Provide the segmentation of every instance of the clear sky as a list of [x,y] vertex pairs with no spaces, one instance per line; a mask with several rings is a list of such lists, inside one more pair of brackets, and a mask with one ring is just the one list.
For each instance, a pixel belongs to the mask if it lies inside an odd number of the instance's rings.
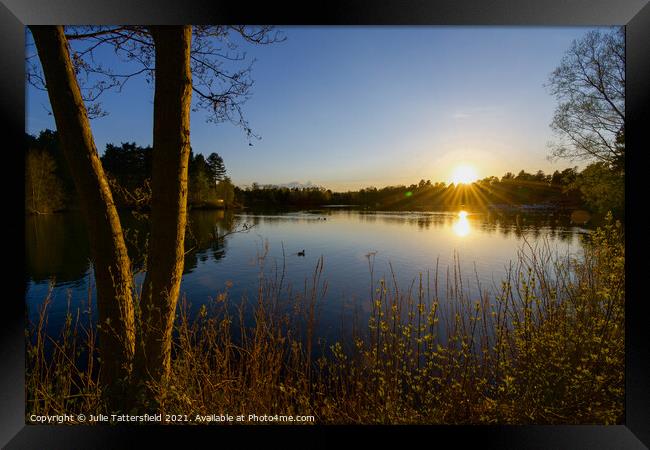
[[[555,138],[549,126],[557,102],[543,85],[573,41],[592,28],[538,27],[282,27],[278,27],[288,39],[269,46],[244,46],[248,59],[255,58],[252,96],[244,105],[244,112],[253,130],[263,138],[249,146],[245,133],[234,125],[206,123],[204,111],[191,113],[191,144],[195,153],[219,152],[234,183],[241,186],[257,182],[261,184],[310,183],[338,190],[357,189],[362,187],[417,183],[420,179],[449,182],[455,166],[470,163],[481,177],[522,170],[550,172],[578,164],[567,161],[549,162],[547,143]],[[153,88],[142,78],[130,80],[121,93],[105,93],[100,100],[110,115],[91,121],[97,147],[101,154],[107,143],[134,142],[144,146],[152,143]],[[55,127],[46,93],[27,86],[26,130],[31,133]],[[109,51],[98,55],[105,66],[119,64]]]

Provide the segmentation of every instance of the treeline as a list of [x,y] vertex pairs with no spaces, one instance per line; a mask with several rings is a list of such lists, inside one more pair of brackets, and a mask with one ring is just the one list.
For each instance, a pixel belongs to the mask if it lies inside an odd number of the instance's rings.
[[73,205],[77,205],[77,196],[70,172],[63,153],[58,143],[56,131],[44,130],[36,137],[26,133],[27,147],[25,158],[25,211],[34,214],[45,214],[68,209]]
[[318,207],[323,205],[332,203],[338,194],[322,187],[290,187],[270,185],[260,185],[254,182],[253,185],[244,189],[237,187],[235,189],[235,202],[250,208],[259,209],[305,208]]
[[[523,170],[516,174],[509,172],[500,177],[488,177],[468,185],[458,185],[420,180],[417,184],[382,187],[368,187],[357,191],[337,192],[321,187],[290,187],[256,184],[242,189],[234,186],[227,174],[223,159],[215,152],[207,157],[191,152],[189,159],[188,205],[193,208],[224,208],[240,206],[256,209],[293,209],[316,208],[326,205],[347,205],[380,210],[443,210],[461,207],[476,210],[525,206],[558,210],[585,209],[598,213],[612,212],[617,218],[624,218],[624,171],[602,163],[592,163],[580,172],[574,167],[546,174],[542,170],[529,174]],[[25,206],[27,213],[42,214],[76,208],[77,195],[55,131],[44,130],[37,136],[27,135]],[[144,209],[148,207],[151,195],[152,147],[139,147],[133,142],[119,145],[108,144],[101,159],[117,206],[121,208]]]
[[[26,212],[34,214],[44,214],[77,208],[78,200],[73,181],[58,141],[56,131],[44,130],[37,136],[27,135],[25,202]],[[152,146],[142,147],[132,143],[122,143],[121,145],[107,144],[104,154],[100,158],[108,179],[115,202],[119,208],[140,209],[147,209],[151,199]],[[233,205],[234,197],[234,186],[228,176],[222,157],[216,153],[212,153],[206,158],[201,154],[195,155],[191,150],[189,159],[188,174],[188,205],[194,208],[226,208]]]
[[373,209],[402,210],[420,210],[456,208],[461,205],[467,208],[484,209],[491,205],[549,204],[558,207],[577,207],[582,205],[581,193],[571,185],[577,175],[574,169],[568,169],[551,177],[541,174],[533,175],[522,172],[516,176],[509,173],[500,179],[496,177],[490,177],[476,182],[471,185],[458,185],[441,182],[433,183],[429,180],[421,180],[418,184],[363,188],[357,191],[335,192],[321,187],[291,188],[268,185],[262,186],[255,184],[249,188],[236,190],[236,200],[249,207],[317,207],[325,204],[350,205]]
[[235,201],[251,208],[314,208],[329,204],[348,205],[381,210],[424,210],[457,208],[461,206],[468,209],[482,210],[492,208],[505,208],[527,206],[558,210],[587,209],[593,212],[604,213],[610,209],[618,217],[624,216],[624,180],[622,175],[602,164],[596,162],[580,172],[574,167],[546,174],[541,170],[533,174],[522,171],[516,174],[508,172],[500,178],[494,176],[485,178],[469,185],[459,185],[421,180],[418,184],[391,186],[381,188],[369,187],[356,191],[336,192],[320,187],[293,188],[255,183],[246,189],[235,188]]

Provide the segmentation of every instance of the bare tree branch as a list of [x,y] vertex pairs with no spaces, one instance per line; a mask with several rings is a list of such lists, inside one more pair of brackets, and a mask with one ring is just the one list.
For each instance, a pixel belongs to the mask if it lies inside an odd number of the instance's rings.
[[[251,76],[254,62],[240,49],[247,45],[267,45],[284,41],[285,37],[272,26],[218,25],[197,25],[192,28],[191,66],[194,91],[197,95],[193,105],[193,111],[205,110],[207,122],[220,123],[229,122],[243,129],[248,138],[258,138],[244,117],[243,106],[252,93],[253,83]],[[91,117],[101,117],[107,114],[97,100],[107,91],[120,92],[130,79],[143,75],[148,83],[153,84],[155,61],[153,38],[148,27],[128,25],[96,26],[65,26],[65,34],[70,44],[70,51],[75,71],[79,81],[83,99],[87,104]],[[38,61],[31,55],[26,58],[28,63],[27,81],[37,89],[46,90]],[[98,62],[97,53],[103,48],[111,48],[117,59],[123,64],[117,71]]]
[[558,134],[560,141],[551,144],[554,158],[595,160],[622,167],[625,147],[622,139],[625,122],[625,66],[624,35],[622,29],[616,29],[609,32],[591,31],[581,39],[574,42],[559,65],[551,74],[547,86],[559,102],[550,127]]

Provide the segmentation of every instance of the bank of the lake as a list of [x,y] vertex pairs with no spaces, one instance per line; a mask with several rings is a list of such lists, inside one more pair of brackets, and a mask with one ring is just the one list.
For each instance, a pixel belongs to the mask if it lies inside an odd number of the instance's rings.
[[[425,423],[429,424],[620,423],[623,417],[624,303],[624,249],[621,227],[612,223],[590,235],[589,244],[577,241],[583,230],[564,226],[551,218],[502,218],[439,213],[386,214],[352,211],[335,213],[251,214],[215,218],[249,229],[190,252],[175,329],[170,383],[154,387],[165,409],[190,414],[214,412],[314,416],[314,423]],[[60,410],[90,414],[102,413],[101,390],[88,355],[102,354],[93,332],[92,307],[75,304],[75,282],[88,294],[88,280],[78,275],[53,290],[28,330],[27,412],[45,414]],[[333,332],[327,341],[328,315],[340,312],[345,293],[333,293],[326,275],[325,254],[339,262],[328,274],[343,286],[348,279],[360,288],[357,315],[337,318],[336,328],[350,333]],[[46,353],[47,320],[55,311],[63,291],[70,293],[70,307],[58,322],[62,333]],[[220,231],[211,218],[194,216],[192,228],[195,242]],[[221,289],[213,284],[221,264],[230,269]],[[28,301],[35,307],[39,282],[29,281]],[[58,224],[62,239],[79,237],[68,231],[70,225]],[[228,256],[245,253],[248,248],[256,256],[239,260]],[[475,262],[467,265],[457,254],[471,254]],[[284,252],[272,252],[272,242],[277,240]],[[201,302],[200,289],[214,296]],[[494,259],[481,260],[481,248]],[[230,278],[249,288],[241,291]],[[365,267],[365,275],[355,272],[357,266]],[[434,252],[437,269],[430,270]],[[44,230],[42,224],[30,224],[36,230]],[[302,254],[298,242],[308,243]],[[366,250],[373,243],[379,250]]]

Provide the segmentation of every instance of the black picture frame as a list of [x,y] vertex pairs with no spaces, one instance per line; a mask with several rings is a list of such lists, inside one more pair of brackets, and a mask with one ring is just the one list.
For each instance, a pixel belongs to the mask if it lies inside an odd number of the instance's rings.
[[[650,7],[647,0],[492,0],[396,1],[358,0],[315,2],[291,5],[267,2],[259,7],[253,3],[195,0],[179,2],[147,0],[136,3],[129,0],[102,1],[98,0],[2,0],[0,7],[0,43],[3,69],[0,78],[0,106],[5,133],[3,158],[13,158],[1,177],[8,209],[16,207],[16,213],[5,219],[5,241],[17,244],[10,256],[15,273],[7,274],[6,283],[13,287],[4,300],[0,341],[1,386],[0,391],[0,444],[7,448],[115,448],[135,446],[137,441],[153,444],[152,439],[163,440],[166,444],[186,446],[195,439],[208,439],[216,444],[226,437],[245,441],[251,436],[265,439],[282,435],[285,445],[300,441],[309,446],[332,445],[332,440],[339,440],[342,432],[358,431],[385,444],[419,445],[416,440],[435,446],[449,439],[456,448],[471,444],[485,448],[585,449],[646,448],[650,445],[650,339],[645,312],[646,296],[641,295],[645,272],[641,245],[644,227],[642,215],[643,182],[643,150],[648,149],[646,135],[650,119]],[[110,24],[114,23],[161,24],[198,23],[226,23],[328,25],[504,25],[531,26],[624,25],[626,29],[626,145],[627,149],[626,204],[626,404],[624,425],[606,426],[503,426],[351,427],[322,426],[308,427],[194,427],[190,430],[185,426],[54,426],[25,424],[24,363],[24,221],[22,192],[25,103],[24,44],[26,24]]]

